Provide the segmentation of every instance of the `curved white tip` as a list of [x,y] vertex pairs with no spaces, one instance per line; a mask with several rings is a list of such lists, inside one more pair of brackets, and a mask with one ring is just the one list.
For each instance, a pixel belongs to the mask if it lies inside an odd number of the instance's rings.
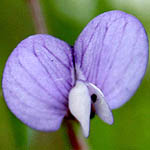
[[109,106],[106,101],[104,96],[101,90],[95,86],[95,85],[91,83],[87,83],[87,85],[89,89],[91,95],[94,94],[96,94],[97,98],[96,103],[95,101],[94,105],[96,112],[96,114],[105,122],[109,124],[113,124],[113,116],[110,108],[109,107]]
[[88,137],[89,133],[90,121],[91,105],[91,100],[87,86],[85,85],[86,84],[80,81],[77,81],[75,87],[72,88],[69,94],[69,107],[70,111],[75,118],[79,121],[82,127],[83,133],[85,137]]

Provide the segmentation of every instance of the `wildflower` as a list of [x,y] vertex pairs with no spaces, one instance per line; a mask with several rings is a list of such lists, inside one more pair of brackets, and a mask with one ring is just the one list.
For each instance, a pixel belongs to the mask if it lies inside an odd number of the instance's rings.
[[31,36],[24,40],[14,49],[7,62],[4,71],[2,85],[5,99],[10,110],[23,122],[32,128],[44,131],[56,131],[60,126],[63,118],[72,114],[80,123],[82,127],[85,138],[89,135],[90,117],[93,117],[95,112],[105,123],[113,124],[113,116],[111,110],[121,106],[130,99],[138,87],[145,72],[148,60],[148,39],[142,24],[133,16],[120,11],[111,11],[102,14],[93,19],[84,29],[79,36],[73,47],[62,41],[49,35],[41,34]]

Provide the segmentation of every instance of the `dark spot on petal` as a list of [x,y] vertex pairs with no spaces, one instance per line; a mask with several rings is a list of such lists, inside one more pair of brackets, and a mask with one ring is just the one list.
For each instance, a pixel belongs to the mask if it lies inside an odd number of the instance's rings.
[[93,119],[95,116],[95,109],[93,104],[91,104],[91,108],[90,119]]
[[94,103],[95,103],[97,99],[97,95],[96,94],[92,94],[91,97],[91,98],[93,102]]

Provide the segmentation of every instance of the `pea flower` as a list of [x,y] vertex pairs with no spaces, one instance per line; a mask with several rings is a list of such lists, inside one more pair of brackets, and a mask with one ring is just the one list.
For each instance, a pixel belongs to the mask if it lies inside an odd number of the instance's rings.
[[74,47],[72,47],[65,42],[52,36],[44,34],[39,34],[31,36],[22,41],[14,50],[9,57],[4,70],[2,84],[4,96],[7,104],[10,109],[22,122],[35,129],[43,131],[53,131],[58,130],[62,122],[63,118],[72,115],[78,120],[82,128],[84,136],[88,138],[90,125],[90,117],[95,113],[105,122],[109,124],[113,124],[113,119],[112,110],[121,106],[130,99],[140,84],[145,72],[148,61],[148,41],[146,33],[141,23],[133,16],[120,11],[110,11],[102,14],[93,19],[83,30],[76,41]]

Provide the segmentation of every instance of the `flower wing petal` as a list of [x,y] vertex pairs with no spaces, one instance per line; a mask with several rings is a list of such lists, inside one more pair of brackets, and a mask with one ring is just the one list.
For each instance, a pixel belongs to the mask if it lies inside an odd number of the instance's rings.
[[101,90],[91,83],[87,83],[88,89],[89,87],[90,95],[95,94],[96,94],[97,97],[96,102],[93,103],[93,104],[95,108],[96,114],[106,123],[111,124],[109,125],[113,124],[114,120],[113,122],[113,115],[110,108],[109,107],[109,106],[105,100],[105,97],[101,91]]
[[76,67],[78,78],[85,80],[94,84],[101,89],[105,96],[106,100],[110,107],[112,109],[120,107],[123,104],[132,96],[138,87],[144,75],[146,68],[148,60],[148,41],[146,33],[142,25],[139,20],[132,16],[126,13],[119,11],[110,11],[98,16],[91,21],[84,29],[78,38],[75,44],[75,51],[74,49]]
[[3,83],[3,90],[5,99],[8,106],[13,113],[21,120],[26,124],[31,127],[39,130],[46,131],[52,131],[58,129],[67,111],[67,100],[68,94],[72,86],[72,62],[71,49],[68,44],[60,40],[48,35],[39,34],[39,35],[30,36],[30,37],[22,41],[14,50],[10,56],[6,64],[4,71],[2,85]]

